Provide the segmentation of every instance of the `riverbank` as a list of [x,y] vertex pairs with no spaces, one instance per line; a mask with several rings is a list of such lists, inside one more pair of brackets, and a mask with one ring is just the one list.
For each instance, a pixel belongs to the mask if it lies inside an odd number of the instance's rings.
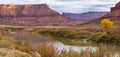
[[82,46],[89,45],[94,45],[92,46],[97,45],[101,43],[102,43],[110,45],[119,45],[120,42],[118,41],[120,37],[120,32],[119,27],[117,28],[111,28],[107,29],[97,28],[90,28],[78,29],[74,28],[76,29],[70,28],[43,28],[45,29],[40,28],[36,28],[32,30],[32,32],[33,34],[46,36],[52,38],[53,38],[58,41],[65,43],[63,44],[72,45],[78,45],[78,46],[82,45],[80,46],[84,45]]

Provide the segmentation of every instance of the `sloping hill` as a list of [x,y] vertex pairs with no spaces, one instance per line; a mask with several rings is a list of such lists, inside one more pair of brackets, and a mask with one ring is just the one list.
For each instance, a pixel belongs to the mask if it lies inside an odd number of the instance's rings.
[[71,19],[84,20],[93,20],[97,18],[99,18],[103,16],[109,12],[100,12],[88,11],[90,12],[80,13],[62,13],[64,14],[71,18]]

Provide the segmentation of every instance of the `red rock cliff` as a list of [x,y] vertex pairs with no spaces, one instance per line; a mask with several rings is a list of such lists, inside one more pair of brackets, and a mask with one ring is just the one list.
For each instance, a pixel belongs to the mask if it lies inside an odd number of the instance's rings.
[[60,14],[53,10],[48,7],[48,5],[44,4],[36,5],[38,4],[34,5],[27,4],[25,5],[0,5],[0,15],[3,16],[44,16],[48,15],[49,16],[56,15],[60,15]]
[[111,8],[111,12],[116,10],[120,10],[120,2],[119,2],[115,5],[116,6]]
[[114,6],[116,7],[111,7],[111,12],[105,15],[104,17],[109,18],[113,20],[120,20],[120,2],[119,2]]
[[[63,24],[69,22],[69,19],[67,17],[60,14],[50,8],[49,7],[48,5],[44,4],[37,4],[31,5],[33,4],[19,5],[12,5],[14,4],[9,5],[5,5],[1,4],[0,7],[0,20],[2,20],[0,23],[5,23],[10,24],[8,23],[12,24],[10,23],[17,24],[22,25],[20,24],[24,25],[26,24],[30,25],[28,24],[41,25],[65,25]],[[2,22],[3,21],[5,22]]]

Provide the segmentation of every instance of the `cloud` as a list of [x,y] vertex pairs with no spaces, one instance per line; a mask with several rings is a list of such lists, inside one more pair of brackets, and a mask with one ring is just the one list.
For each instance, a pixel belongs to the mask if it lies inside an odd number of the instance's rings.
[[119,0],[0,0],[0,4],[40,4],[45,3],[49,5],[50,5],[51,8],[61,13],[64,12],[79,13],[90,11],[109,11],[109,8],[114,6],[118,1],[119,3]]
[[[50,3],[50,5],[51,5],[53,9],[58,10],[60,12],[69,12],[73,13],[71,12],[76,13],[80,13],[90,11],[110,11],[110,7],[112,7],[119,1],[117,0],[76,0],[72,1],[74,0],[70,1],[72,0],[67,1],[69,0],[64,0],[64,2],[61,0],[56,0],[53,2],[56,2],[56,4],[54,3]],[[53,1],[54,0],[52,0],[52,1]],[[112,3],[111,4],[111,2],[112,2]]]

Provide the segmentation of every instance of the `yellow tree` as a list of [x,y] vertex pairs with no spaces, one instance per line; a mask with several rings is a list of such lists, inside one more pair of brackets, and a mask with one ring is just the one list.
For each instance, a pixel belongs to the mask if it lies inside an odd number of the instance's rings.
[[106,18],[106,19],[101,20],[101,24],[100,24],[102,28],[109,28],[113,26],[113,22]]

